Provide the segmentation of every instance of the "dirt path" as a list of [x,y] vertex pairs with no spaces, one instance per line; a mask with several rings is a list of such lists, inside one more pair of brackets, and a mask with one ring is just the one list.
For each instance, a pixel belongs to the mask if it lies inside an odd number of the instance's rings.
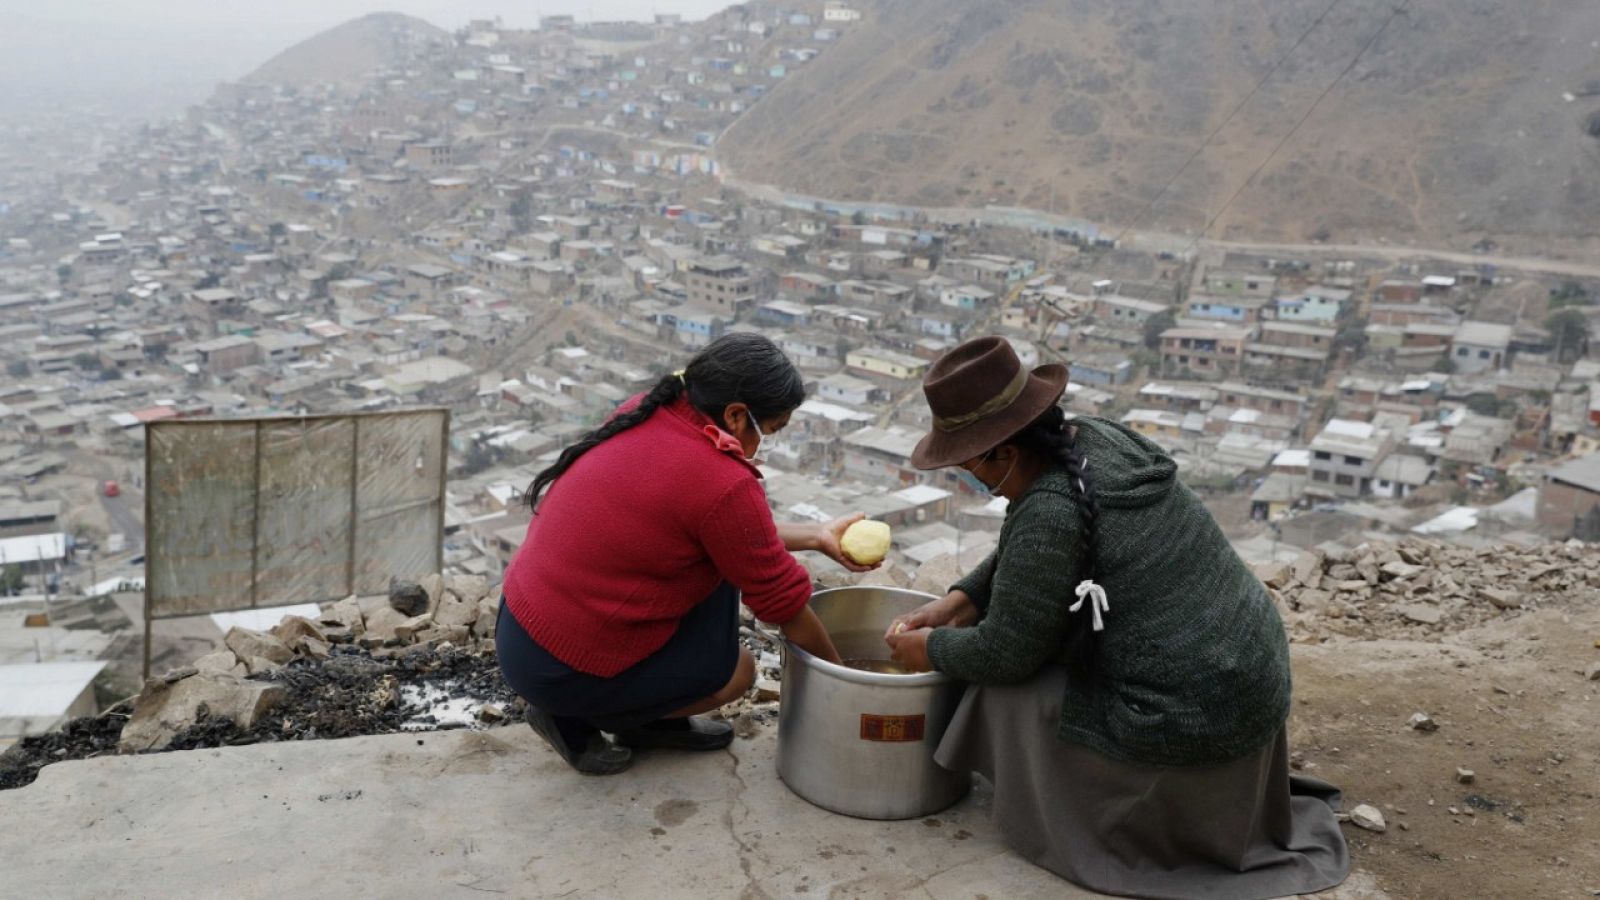
[[[1395,897],[1424,898],[1590,897],[1600,888],[1600,696],[1600,681],[1586,681],[1584,672],[1600,660],[1600,604],[1585,609],[1541,611],[1467,631],[1442,644],[1401,641],[1356,642],[1295,647],[1295,707],[1291,724],[1291,748],[1308,773],[1332,781],[1345,791],[1346,809],[1363,802],[1380,807],[1389,829],[1382,835],[1346,826],[1357,867],[1375,874],[1381,887]],[[1432,733],[1412,730],[1406,722],[1415,711],[1430,714],[1440,726]],[[1474,784],[1457,783],[1457,766],[1475,771]]]

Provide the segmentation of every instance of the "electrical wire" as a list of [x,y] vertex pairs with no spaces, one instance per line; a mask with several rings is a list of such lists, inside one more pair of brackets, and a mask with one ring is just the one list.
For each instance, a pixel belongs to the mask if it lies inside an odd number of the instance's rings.
[[1234,107],[1224,119],[1186,159],[1157,193],[1129,222],[1110,243],[1112,247],[1120,243],[1172,188],[1187,169],[1238,115],[1287,61],[1324,22],[1344,0],[1333,0],[1289,48],[1269,69],[1246,96]]
[[[1351,60],[1313,101],[1291,129],[1279,140],[1268,154],[1252,171],[1217,212],[1211,217],[1179,256],[1185,256],[1196,248],[1210,230],[1254,182],[1309,120],[1327,97],[1354,69],[1398,17],[1409,11],[1412,0],[1405,0],[1392,8],[1389,15],[1375,32],[1365,41]],[[1066,358],[1048,345],[1048,341],[1041,341],[1045,349],[1061,359]],[[1045,304],[1059,313],[1065,313],[1060,307],[1048,302]],[[1123,233],[1131,230],[1131,224]]]

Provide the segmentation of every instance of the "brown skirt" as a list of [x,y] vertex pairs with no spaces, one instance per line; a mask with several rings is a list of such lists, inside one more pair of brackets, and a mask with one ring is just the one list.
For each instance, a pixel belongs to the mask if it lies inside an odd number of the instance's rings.
[[993,817],[1010,846],[1022,857],[1079,885],[1103,893],[1144,898],[1219,898],[1251,900],[1311,893],[1341,884],[1350,869],[1347,847],[1335,817],[1341,795],[1331,784],[1289,773],[1286,731],[1258,752],[1222,765],[1178,769],[1141,765],[1115,760],[1056,736],[1066,677],[1065,669],[1053,665],[1028,682],[1005,686],[969,686],[934,757],[945,769],[977,771],[994,785]]

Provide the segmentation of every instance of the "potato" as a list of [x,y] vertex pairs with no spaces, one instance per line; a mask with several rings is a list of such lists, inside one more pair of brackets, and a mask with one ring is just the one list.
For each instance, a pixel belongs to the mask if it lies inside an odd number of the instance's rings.
[[874,565],[882,561],[888,553],[891,542],[891,529],[886,523],[870,520],[863,520],[850,525],[841,537],[841,548],[848,558],[860,565]]

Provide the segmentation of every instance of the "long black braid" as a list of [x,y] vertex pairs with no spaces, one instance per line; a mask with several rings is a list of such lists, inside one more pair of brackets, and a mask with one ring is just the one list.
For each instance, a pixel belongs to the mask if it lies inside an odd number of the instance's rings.
[[536,510],[540,495],[584,454],[599,444],[649,419],[659,409],[687,394],[690,404],[721,427],[725,408],[736,401],[746,404],[758,422],[790,413],[804,401],[804,382],[799,370],[769,338],[753,333],[732,333],[717,339],[695,356],[681,375],[670,373],[657,382],[634,409],[615,416],[562,451],[554,463],[537,475],[523,497],[530,509]]
[[1097,568],[1096,561],[1097,528],[1099,509],[1096,497],[1095,481],[1090,462],[1077,447],[1076,430],[1067,422],[1064,411],[1058,406],[1053,406],[1032,422],[1011,441],[1019,446],[1028,449],[1062,465],[1069,475],[1082,516],[1084,551],[1084,579],[1093,579]]
[[[1032,422],[1010,442],[1064,466],[1069,476],[1081,514],[1084,556],[1080,581],[1094,579],[1097,571],[1097,528],[1099,515],[1094,476],[1090,461],[1077,446],[1076,429],[1067,422],[1064,411],[1058,406],[1053,406]],[[1093,684],[1100,644],[1086,620],[1082,627],[1070,629],[1063,646],[1069,677],[1082,687]],[[1068,597],[1061,601],[1070,604],[1074,598]]]

